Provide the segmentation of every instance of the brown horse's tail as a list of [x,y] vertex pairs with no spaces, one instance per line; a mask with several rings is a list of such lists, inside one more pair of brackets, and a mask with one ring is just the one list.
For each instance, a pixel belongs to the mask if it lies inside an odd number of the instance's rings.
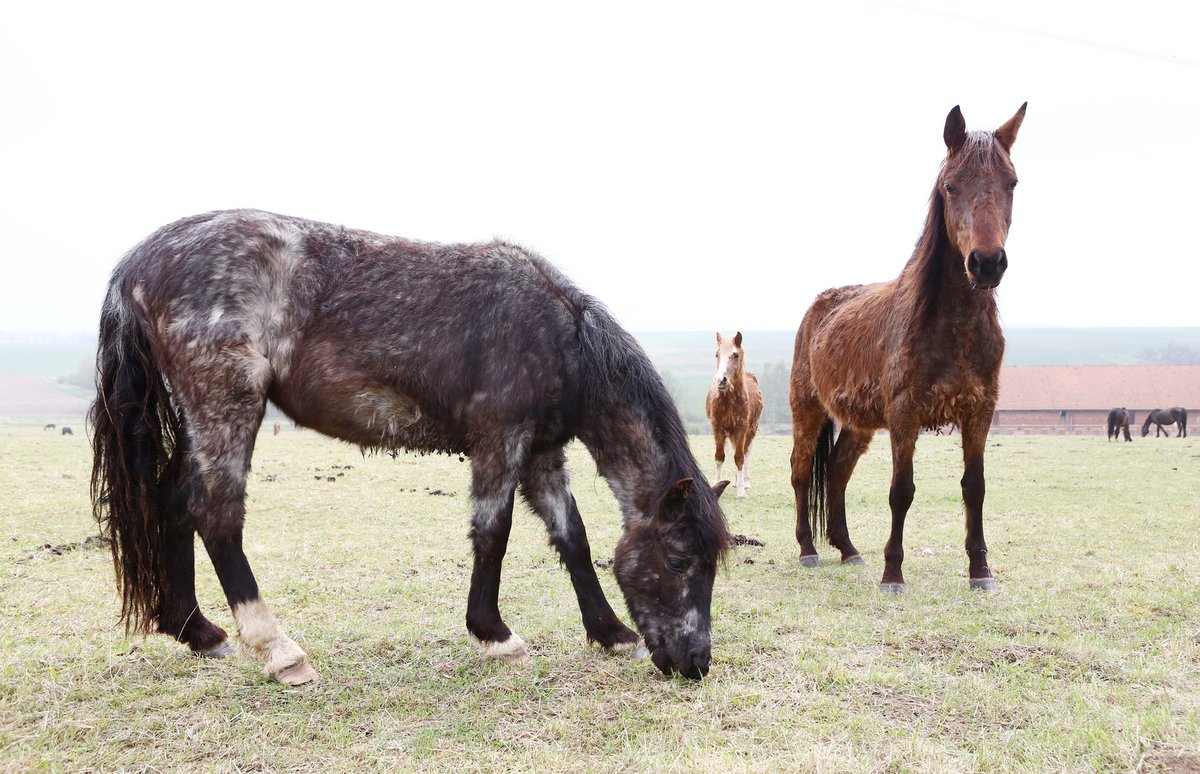
[[1109,440],[1118,435],[1117,424],[1117,410],[1113,409],[1108,413],[1107,426],[1107,435]]
[[835,430],[832,418],[827,418],[821,428],[813,455],[812,473],[808,496],[810,528],[814,537],[819,534],[828,538],[827,525],[828,461],[835,443]]
[[93,512],[103,533],[111,542],[115,572],[122,599],[121,617],[128,632],[150,633],[164,590],[165,498],[160,497],[159,484],[180,438],[180,418],[171,401],[170,390],[153,357],[150,342],[128,304],[119,270],[113,279],[101,317],[97,356],[98,395],[90,410],[94,453],[91,485]]

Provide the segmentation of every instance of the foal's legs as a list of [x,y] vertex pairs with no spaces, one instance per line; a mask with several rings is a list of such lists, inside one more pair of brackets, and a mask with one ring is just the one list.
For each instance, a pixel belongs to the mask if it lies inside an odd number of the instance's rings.
[[891,426],[889,430],[891,441],[893,469],[889,494],[889,504],[892,516],[890,534],[884,550],[885,567],[880,586],[882,593],[899,594],[903,592],[905,583],[902,572],[903,551],[903,531],[906,514],[915,496],[915,487],[913,479],[913,457],[917,434],[916,428]]
[[844,427],[840,433],[829,460],[828,469],[828,521],[827,532],[829,543],[841,551],[841,561],[846,564],[865,565],[865,561],[849,538],[845,502],[845,491],[859,458],[869,447],[874,433]]
[[726,444],[727,436],[724,430],[714,423],[713,430],[715,449],[715,454],[716,470],[714,479],[714,483],[718,481],[722,480],[722,469],[726,454]]
[[633,649],[639,641],[638,635],[619,620],[606,599],[595,572],[585,528],[574,498],[570,491],[563,450],[559,448],[533,457],[521,479],[521,491],[528,504],[544,520],[550,538],[570,576],[578,601],[588,641],[611,650]]
[[514,433],[512,442],[500,441],[474,452],[472,459],[472,492],[473,512],[470,536],[473,545],[474,561],[465,622],[470,635],[480,643],[485,656],[516,662],[529,660],[525,641],[505,625],[497,607],[502,565],[511,528],[516,481],[515,470],[519,469],[527,451]]
[[966,539],[965,546],[969,561],[970,588],[988,591],[996,590],[996,583],[987,564],[987,548],[984,536],[982,511],[985,492],[984,465],[984,452],[988,427],[993,412],[988,411],[985,417],[965,418],[962,423],[962,440],[964,463],[964,473],[961,484],[966,517]]

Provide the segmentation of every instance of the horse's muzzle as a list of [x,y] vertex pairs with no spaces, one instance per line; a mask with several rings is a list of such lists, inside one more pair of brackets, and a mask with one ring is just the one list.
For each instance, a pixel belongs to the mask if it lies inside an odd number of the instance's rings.
[[708,674],[711,661],[711,647],[707,638],[690,637],[684,640],[654,648],[651,653],[651,661],[667,676],[677,672],[688,679],[700,679]]
[[727,377],[722,377],[718,382],[717,386],[718,390],[722,392],[727,391],[730,385]]
[[998,286],[1008,266],[1006,251],[1002,247],[992,251],[972,250],[967,259],[966,265],[967,273],[972,285],[976,289],[987,290]]

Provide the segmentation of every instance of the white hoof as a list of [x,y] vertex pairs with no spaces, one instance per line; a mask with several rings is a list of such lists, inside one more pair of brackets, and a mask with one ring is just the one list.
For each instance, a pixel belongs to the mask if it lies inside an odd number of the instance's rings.
[[493,641],[487,642],[479,640],[472,636],[473,640],[478,643],[485,658],[493,658],[501,660],[507,663],[527,663],[530,659],[527,645],[523,639],[515,633],[511,633],[508,639],[498,642]]

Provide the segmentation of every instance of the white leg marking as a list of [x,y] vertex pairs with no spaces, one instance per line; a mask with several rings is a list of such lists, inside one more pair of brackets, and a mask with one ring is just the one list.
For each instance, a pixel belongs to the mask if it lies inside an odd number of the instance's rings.
[[317,673],[308,665],[306,653],[283,632],[279,624],[260,597],[251,601],[234,606],[233,612],[241,645],[255,657],[265,662],[264,672],[274,679],[294,685],[318,679]]
[[722,480],[722,471],[723,463],[717,463],[716,468],[716,473],[713,484]]
[[743,499],[746,497],[744,472],[740,469],[736,473],[735,477],[736,497],[739,499]]
[[471,639],[479,645],[485,658],[497,658],[509,663],[526,663],[531,659],[525,641],[513,631],[507,640],[500,642],[488,642],[479,640],[472,635]]

